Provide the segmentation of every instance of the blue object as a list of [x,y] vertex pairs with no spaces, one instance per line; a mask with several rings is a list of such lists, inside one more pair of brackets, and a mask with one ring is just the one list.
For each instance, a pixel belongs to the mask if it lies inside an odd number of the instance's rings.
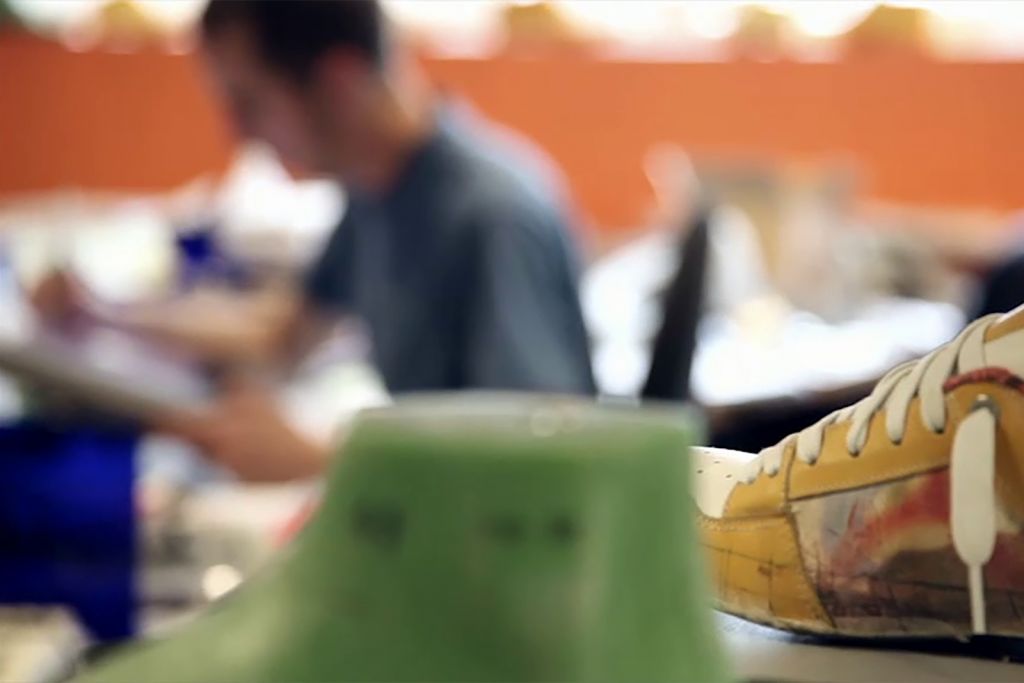
[[178,233],[176,239],[176,247],[181,259],[180,285],[183,289],[187,289],[204,280],[213,280],[243,287],[251,282],[250,274],[242,264],[236,262],[225,253],[218,240],[215,225],[200,224]]
[[70,605],[98,640],[122,639],[134,633],[137,599],[135,586],[136,532],[134,498],[136,431],[82,427],[59,428],[35,422],[24,422],[0,428],[0,602]]

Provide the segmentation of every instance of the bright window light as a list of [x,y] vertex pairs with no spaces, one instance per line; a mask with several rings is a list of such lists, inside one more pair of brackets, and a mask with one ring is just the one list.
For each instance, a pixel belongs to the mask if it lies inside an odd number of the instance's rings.
[[685,2],[685,15],[687,23],[691,31],[698,36],[710,40],[722,40],[732,34],[738,26],[740,9],[744,3],[707,1]]
[[187,26],[198,20],[208,0],[136,0],[142,8],[158,20],[168,25],[179,27]]
[[762,3],[763,7],[787,16],[802,33],[811,37],[824,38],[838,36],[850,30],[877,6],[878,2],[854,0],[833,0],[814,2],[788,0]]
[[94,14],[102,4],[102,0],[8,0],[8,3],[17,14],[30,24],[36,26],[61,28],[85,19]]
[[[641,48],[698,46],[727,39],[737,29],[743,9],[757,6],[785,15],[799,34],[812,39],[830,39],[846,33],[881,3],[876,0],[765,0],[759,2],[718,0],[550,0],[569,23],[589,34]],[[1024,57],[1024,0],[888,0],[887,4],[927,10],[929,32],[939,54],[958,59]],[[395,19],[427,40],[440,53],[486,54],[501,30],[501,16],[508,3],[496,0],[382,0]],[[62,31],[89,22],[109,0],[8,0],[13,9],[32,26]],[[173,30],[188,26],[198,18],[207,0],[135,0],[142,10],[158,22]]]

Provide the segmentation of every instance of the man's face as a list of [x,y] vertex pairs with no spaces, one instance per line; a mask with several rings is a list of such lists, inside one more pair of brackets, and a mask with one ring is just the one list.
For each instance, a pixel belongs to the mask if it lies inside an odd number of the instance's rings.
[[261,58],[247,28],[239,26],[226,28],[205,42],[207,60],[237,130],[243,137],[259,139],[271,145],[283,161],[307,171],[340,174],[345,164],[345,143],[339,144],[340,129],[347,128],[345,112],[336,110],[337,96],[326,97],[318,78],[311,78],[309,83],[299,83],[282,71],[271,67]]

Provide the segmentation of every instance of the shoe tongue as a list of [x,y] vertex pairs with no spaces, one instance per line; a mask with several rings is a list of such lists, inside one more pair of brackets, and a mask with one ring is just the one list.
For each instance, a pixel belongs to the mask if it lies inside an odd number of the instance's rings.
[[985,358],[987,366],[1004,368],[1018,376],[1024,377],[1024,304],[998,319],[987,331],[985,337]]

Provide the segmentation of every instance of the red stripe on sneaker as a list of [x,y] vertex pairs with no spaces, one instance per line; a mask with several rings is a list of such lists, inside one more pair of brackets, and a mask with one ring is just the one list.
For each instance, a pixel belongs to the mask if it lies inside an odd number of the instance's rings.
[[999,367],[985,367],[951,377],[944,383],[943,388],[946,393],[964,385],[974,383],[994,383],[1009,387],[1024,393],[1024,380],[1007,369]]

